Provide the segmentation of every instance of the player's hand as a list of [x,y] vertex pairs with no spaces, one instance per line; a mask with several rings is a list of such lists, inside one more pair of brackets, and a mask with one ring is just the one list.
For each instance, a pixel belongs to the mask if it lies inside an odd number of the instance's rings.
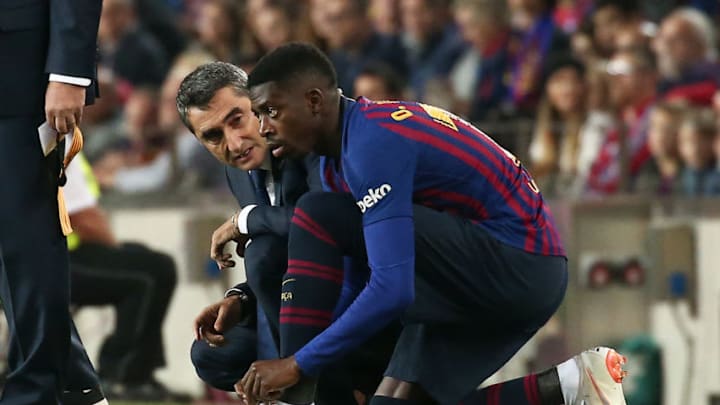
[[85,87],[52,81],[48,83],[45,98],[45,111],[46,119],[50,127],[59,133],[64,134],[73,130],[75,126],[80,124],[82,117],[82,112],[84,107],[86,91]]
[[232,259],[232,255],[228,253],[224,253],[224,248],[227,243],[232,240],[236,241],[240,245],[244,246],[249,238],[248,235],[241,234],[237,226],[233,224],[232,220],[228,220],[213,232],[211,240],[210,256],[218,265],[220,269],[229,268],[235,266],[235,262]]
[[284,390],[298,383],[301,377],[300,369],[295,360],[294,355],[283,359],[257,361],[252,364],[242,379],[235,384],[235,390],[239,394],[249,403],[254,400],[275,400],[281,397]]
[[237,324],[242,318],[242,302],[238,295],[227,297],[220,301],[205,308],[197,317],[194,322],[194,335],[196,340],[206,340],[209,345],[214,346],[221,346],[227,342],[223,333]]

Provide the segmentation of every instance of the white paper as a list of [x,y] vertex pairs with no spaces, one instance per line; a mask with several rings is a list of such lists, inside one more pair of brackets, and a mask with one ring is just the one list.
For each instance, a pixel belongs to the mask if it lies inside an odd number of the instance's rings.
[[[41,146],[44,156],[47,156],[50,152],[54,150],[57,145],[57,132],[50,127],[46,120],[42,125],[38,127],[38,133]],[[72,141],[73,132],[72,131],[62,136],[61,138],[67,138],[67,141],[65,143],[65,157],[69,151]]]

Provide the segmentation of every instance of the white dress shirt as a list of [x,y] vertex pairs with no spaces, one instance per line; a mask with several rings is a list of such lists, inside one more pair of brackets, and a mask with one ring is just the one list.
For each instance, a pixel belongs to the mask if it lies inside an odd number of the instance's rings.
[[[271,205],[275,207],[277,198],[276,197],[275,183],[272,171],[272,167],[269,154],[259,169],[268,171],[265,180],[265,187],[268,194]],[[239,230],[243,234],[248,234],[247,222],[250,212],[258,205],[252,204],[244,207],[239,213],[237,222]]]

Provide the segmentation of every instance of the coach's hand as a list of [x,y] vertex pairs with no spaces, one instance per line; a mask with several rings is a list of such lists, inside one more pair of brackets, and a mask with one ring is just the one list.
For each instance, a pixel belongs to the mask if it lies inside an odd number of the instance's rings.
[[194,333],[195,339],[199,341],[203,339],[211,346],[221,346],[226,343],[223,333],[237,324],[242,318],[242,302],[239,296],[233,295],[205,308],[194,321]]
[[238,247],[243,246],[243,248],[249,237],[248,235],[241,234],[237,226],[233,222],[232,220],[228,220],[213,232],[211,240],[210,256],[218,265],[220,269],[229,268],[235,266],[235,262],[232,259],[232,255],[224,253],[224,248],[227,243],[232,240],[236,241],[238,243]]
[[75,126],[80,124],[85,101],[86,90],[85,87],[52,81],[48,83],[45,98],[45,109],[46,119],[50,127],[62,135],[73,130]]
[[[252,364],[244,376],[235,386],[236,392],[245,398],[252,400],[274,400],[279,398],[282,394],[284,390],[296,384],[300,381],[301,375],[300,369],[295,360],[294,355],[283,359],[257,361]],[[251,402],[246,399],[246,404]]]

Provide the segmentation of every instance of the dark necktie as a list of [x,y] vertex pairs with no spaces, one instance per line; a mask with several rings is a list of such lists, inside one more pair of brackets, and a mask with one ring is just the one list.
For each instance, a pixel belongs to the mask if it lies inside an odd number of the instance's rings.
[[253,184],[257,200],[259,204],[272,205],[267,191],[266,185],[266,181],[268,172],[262,169],[256,170],[251,170],[251,177]]

